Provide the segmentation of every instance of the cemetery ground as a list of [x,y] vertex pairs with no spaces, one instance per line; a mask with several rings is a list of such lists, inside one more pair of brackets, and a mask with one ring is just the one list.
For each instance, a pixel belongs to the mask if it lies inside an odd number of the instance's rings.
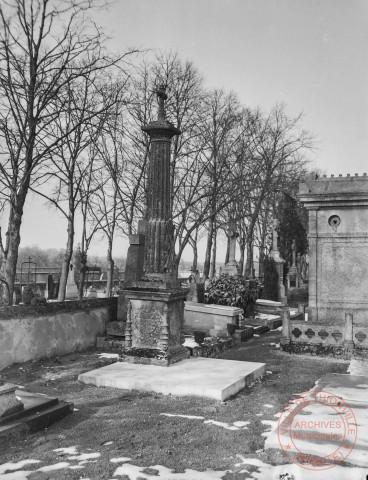
[[225,402],[193,397],[177,397],[108,388],[99,388],[77,382],[78,374],[106,365],[111,359],[101,357],[101,351],[94,350],[66,355],[60,358],[16,364],[1,371],[4,380],[22,385],[29,391],[41,393],[74,403],[75,411],[49,428],[25,437],[14,438],[9,442],[0,442],[0,479],[118,479],[131,480],[151,478],[206,480],[221,478],[228,480],[240,480],[248,478],[273,478],[271,474],[257,477],[261,465],[284,465],[287,473],[289,461],[280,450],[263,448],[266,436],[277,424],[277,415],[294,395],[312,389],[319,378],[328,373],[347,373],[349,362],[330,358],[291,355],[280,350],[279,343],[281,331],[275,330],[249,340],[238,348],[226,351],[222,358],[266,363],[267,374]]

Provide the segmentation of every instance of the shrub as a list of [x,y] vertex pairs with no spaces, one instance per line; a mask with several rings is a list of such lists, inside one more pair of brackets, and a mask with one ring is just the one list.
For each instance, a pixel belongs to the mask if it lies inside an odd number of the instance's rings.
[[36,296],[31,299],[30,304],[34,306],[39,305],[46,304],[47,302],[46,298],[40,297],[36,297]]
[[26,285],[23,289],[22,298],[24,304],[26,305],[30,305],[31,303],[31,301],[34,297],[34,293],[32,288],[30,285]]
[[243,276],[230,276],[226,274],[222,274],[219,278],[211,280],[208,285],[205,292],[205,303],[208,304],[227,305],[242,308],[246,317],[252,316],[254,313],[255,302],[259,297],[261,286],[257,279],[247,279]]

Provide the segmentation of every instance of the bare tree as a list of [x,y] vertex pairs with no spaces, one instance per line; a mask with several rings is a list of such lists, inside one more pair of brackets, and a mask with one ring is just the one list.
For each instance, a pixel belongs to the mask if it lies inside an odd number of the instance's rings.
[[63,131],[62,135],[50,139],[48,131],[64,108],[63,97],[66,87],[77,79],[116,63],[120,59],[107,56],[103,48],[103,35],[94,27],[91,31],[86,31],[85,13],[96,2],[84,0],[49,1],[45,0],[15,0],[0,4],[0,153],[1,157],[0,170],[0,181],[2,196],[6,201],[9,215],[5,244],[1,240],[0,245],[2,257],[1,274],[7,288],[3,296],[10,304],[12,300],[24,205],[30,187],[39,173],[39,166],[54,152],[56,147],[80,126],[75,123]]
[[[95,179],[97,185],[103,185],[103,188],[95,188],[89,207],[89,214],[98,230],[102,231],[107,241],[107,263],[108,267],[107,276],[106,297],[110,297],[112,294],[114,267],[114,263],[112,251],[115,235],[119,225],[121,230],[124,231],[121,220],[127,217],[127,204],[124,194],[124,187],[126,164],[124,143],[124,112],[123,103],[118,103],[115,107],[114,111],[109,117],[96,143],[95,147],[98,153],[103,168],[99,172]],[[133,184],[132,189],[136,188]]]
[[250,147],[253,157],[252,180],[252,187],[248,196],[242,199],[242,203],[237,207],[244,212],[239,214],[243,221],[243,239],[246,249],[246,261],[244,273],[248,277],[252,276],[253,260],[253,249],[257,222],[263,207],[267,212],[269,203],[278,187],[292,172],[303,167],[305,163],[303,155],[312,147],[312,138],[307,132],[299,128],[301,116],[290,118],[285,114],[285,105],[277,105],[268,116],[258,116],[257,127],[252,131]]
[[[63,138],[63,142],[58,142],[57,146],[53,151],[48,164],[43,171],[43,184],[39,187],[31,189],[46,199],[63,214],[67,221],[67,238],[65,254],[61,273],[58,300],[62,302],[65,298],[65,292],[70,263],[73,253],[75,226],[75,217],[77,210],[83,203],[83,194],[90,195],[90,185],[87,190],[83,188],[83,184],[89,177],[93,176],[94,156],[88,156],[89,148],[97,139],[107,118],[109,111],[120,99],[120,90],[113,86],[110,95],[105,94],[108,84],[101,79],[101,72],[91,72],[82,78],[75,80],[66,86],[64,101],[66,106],[48,131],[48,138]],[[50,185],[55,186],[50,195]],[[64,135],[68,130],[70,135]],[[106,103],[105,98],[110,98]]]

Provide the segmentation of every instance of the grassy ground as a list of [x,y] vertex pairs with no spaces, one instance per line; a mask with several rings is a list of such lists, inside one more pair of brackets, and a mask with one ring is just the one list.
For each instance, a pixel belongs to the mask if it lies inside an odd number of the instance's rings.
[[[279,343],[280,332],[273,331],[244,343],[240,348],[227,351],[224,357],[232,360],[265,362],[268,374],[225,403],[193,397],[182,398],[108,388],[99,388],[78,383],[78,374],[96,368],[103,363],[98,357],[99,352],[94,351],[64,356],[59,359],[11,366],[1,372],[7,381],[23,385],[30,391],[43,393],[73,402],[77,411],[58,422],[48,429],[5,445],[0,445],[0,464],[28,459],[40,460],[40,464],[25,466],[23,470],[35,470],[43,466],[66,462],[79,469],[65,468],[48,472],[36,472],[26,478],[32,479],[74,479],[87,478],[99,480],[115,478],[127,478],[113,476],[117,466],[111,459],[122,457],[132,458],[131,463],[144,467],[163,465],[178,472],[190,469],[198,471],[210,470],[233,471],[224,476],[224,480],[242,480],[250,477],[246,472],[240,473],[239,455],[254,458],[276,465],[287,463],[286,457],[278,450],[263,450],[265,438],[262,433],[271,428],[261,421],[277,421],[276,415],[295,394],[311,389],[318,378],[327,373],[346,373],[348,362],[316,357],[294,356],[284,353],[275,345]],[[246,430],[229,430],[213,424],[203,424],[204,420],[162,416],[161,413],[201,416],[206,420],[213,420],[230,424],[237,421],[250,421]],[[69,459],[52,450],[59,448],[77,446],[79,453],[101,453],[98,458],[79,465],[77,459]]]

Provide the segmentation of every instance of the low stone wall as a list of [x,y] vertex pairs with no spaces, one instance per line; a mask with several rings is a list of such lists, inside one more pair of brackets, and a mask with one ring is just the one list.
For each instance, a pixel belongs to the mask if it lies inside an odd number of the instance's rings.
[[359,323],[346,323],[336,322],[335,324],[331,322],[313,322],[297,320],[291,320],[288,329],[283,336],[281,343],[284,350],[295,353],[309,353],[317,355],[330,355],[349,358],[354,350],[361,350],[368,354],[368,325]]
[[117,303],[117,297],[107,299],[92,299],[80,301],[54,302],[36,306],[17,306],[0,308],[0,370],[11,364],[69,353],[83,350],[95,345],[97,335],[105,334],[106,322],[116,319]]

